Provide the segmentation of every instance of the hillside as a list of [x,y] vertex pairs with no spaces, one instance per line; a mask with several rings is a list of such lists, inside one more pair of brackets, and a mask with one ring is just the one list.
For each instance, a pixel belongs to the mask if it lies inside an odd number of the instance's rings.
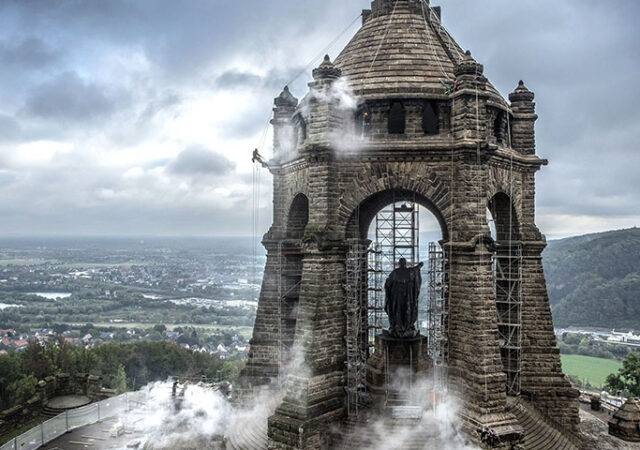
[[544,267],[555,326],[586,326],[610,328],[629,328],[640,329],[640,228],[634,228],[569,238],[550,242],[544,253]]

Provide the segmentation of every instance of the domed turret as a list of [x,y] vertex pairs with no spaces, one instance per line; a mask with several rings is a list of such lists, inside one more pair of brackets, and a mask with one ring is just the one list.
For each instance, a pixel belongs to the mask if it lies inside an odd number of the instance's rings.
[[[387,97],[391,95],[407,98],[446,98],[450,92],[450,88],[456,77],[456,67],[461,63],[463,68],[466,60],[465,53],[441,25],[439,8],[431,8],[428,3],[417,0],[374,0],[371,12],[365,11],[363,25],[335,61],[355,94],[364,99]],[[489,85],[488,90],[498,103],[506,104],[496,89]]]

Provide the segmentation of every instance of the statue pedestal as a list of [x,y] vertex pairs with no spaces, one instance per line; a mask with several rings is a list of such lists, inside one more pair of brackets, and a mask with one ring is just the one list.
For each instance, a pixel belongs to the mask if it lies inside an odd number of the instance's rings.
[[421,335],[411,338],[394,338],[384,333],[375,337],[374,354],[368,359],[366,367],[366,382],[368,390],[374,397],[379,395],[385,396],[389,387],[393,386],[394,390],[402,389],[404,385],[416,383],[428,377],[430,372],[431,362],[427,354],[427,338]]

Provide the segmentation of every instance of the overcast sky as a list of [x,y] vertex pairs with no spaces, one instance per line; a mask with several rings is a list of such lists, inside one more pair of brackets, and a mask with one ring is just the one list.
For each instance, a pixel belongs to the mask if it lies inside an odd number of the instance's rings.
[[[370,3],[366,0],[237,0],[0,0],[0,235],[250,235],[252,231],[252,149],[259,145],[275,97],[287,81],[303,69]],[[472,52],[493,84],[506,96],[521,78],[535,94],[540,118],[537,124],[538,154],[551,162],[537,177],[538,225],[549,236],[570,235],[640,225],[640,26],[640,1],[634,0],[440,0],[444,23],[461,45]],[[271,178],[266,172],[261,175],[261,234],[270,224]],[[298,98],[303,96],[311,74],[309,69],[291,87]],[[359,26],[359,21],[328,52],[334,58]]]

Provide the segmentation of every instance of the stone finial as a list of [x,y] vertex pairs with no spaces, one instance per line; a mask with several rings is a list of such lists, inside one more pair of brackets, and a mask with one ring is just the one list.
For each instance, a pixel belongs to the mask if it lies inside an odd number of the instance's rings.
[[512,103],[515,102],[531,102],[534,100],[535,94],[527,88],[522,80],[520,80],[518,85],[514,92],[509,95],[509,99]]
[[292,95],[288,87],[289,86],[285,86],[283,90],[279,96],[275,98],[274,103],[276,107],[296,107],[298,103],[298,99]]
[[482,75],[484,69],[483,65],[479,64],[475,60],[471,55],[471,51],[467,50],[461,62],[456,65],[454,72],[456,76],[467,75]]
[[624,440],[632,442],[640,442],[640,406],[634,398],[629,398],[614,414],[609,423],[609,434]]
[[312,73],[314,80],[329,80],[336,79],[340,77],[342,73],[340,69],[335,66],[331,61],[328,55],[325,55],[324,59],[318,68],[314,69]]

